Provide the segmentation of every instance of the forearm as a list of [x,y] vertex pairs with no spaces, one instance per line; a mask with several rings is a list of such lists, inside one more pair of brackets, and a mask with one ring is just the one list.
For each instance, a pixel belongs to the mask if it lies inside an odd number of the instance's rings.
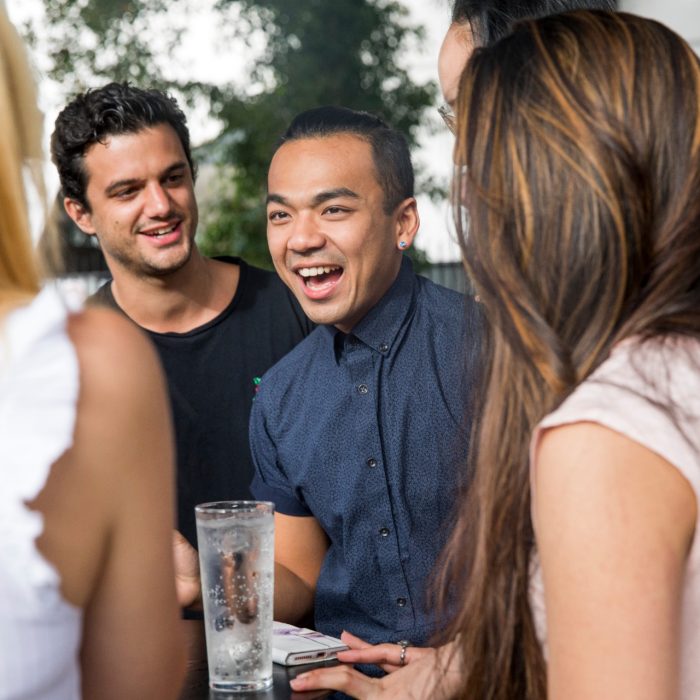
[[312,611],[315,591],[298,576],[284,566],[276,562],[275,567],[274,616],[275,620],[293,624],[297,624]]

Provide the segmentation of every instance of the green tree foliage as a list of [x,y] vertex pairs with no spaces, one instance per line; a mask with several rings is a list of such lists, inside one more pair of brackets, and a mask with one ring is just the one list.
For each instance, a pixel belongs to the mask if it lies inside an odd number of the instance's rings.
[[[417,129],[423,122],[426,107],[433,104],[435,93],[433,84],[417,85],[409,76],[400,58],[410,51],[421,48],[423,30],[408,25],[406,7],[394,0],[216,0],[213,11],[218,12],[222,36],[251,47],[249,54],[255,56],[247,67],[249,79],[244,86],[222,86],[179,79],[180,72],[163,62],[163,56],[175,58],[190,13],[198,11],[196,0],[44,0],[50,30],[45,40],[54,62],[49,76],[65,85],[72,84],[78,89],[116,79],[171,90],[191,106],[206,98],[211,114],[222,123],[222,136],[198,151],[198,158],[220,169],[211,186],[215,191],[200,227],[200,246],[209,254],[238,254],[257,264],[270,265],[265,238],[264,196],[267,169],[273,146],[291,119],[302,110],[325,104],[343,105],[380,114],[415,142]],[[263,50],[255,50],[263,36]]]

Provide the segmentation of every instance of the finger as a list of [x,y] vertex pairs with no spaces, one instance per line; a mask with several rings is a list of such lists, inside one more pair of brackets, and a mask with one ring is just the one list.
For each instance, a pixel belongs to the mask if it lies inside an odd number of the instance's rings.
[[365,664],[376,665],[380,667],[389,674],[400,667],[391,663],[385,663],[382,656],[368,655],[366,652],[370,650],[348,650],[336,653],[338,660],[347,664]]
[[318,669],[301,674],[290,681],[292,689],[299,692],[321,689],[328,689],[340,691],[360,700],[371,700],[378,680],[370,678],[359,672],[347,666],[336,666]]
[[338,652],[337,657],[338,661],[348,664],[353,665],[359,664],[376,665],[387,673],[392,673],[400,667],[396,665],[388,663],[383,663],[379,661],[372,661],[364,659],[361,657],[357,657],[351,656],[352,652]]
[[363,664],[375,665],[377,666],[387,673],[392,673],[402,667],[389,663],[383,663],[379,661],[372,661],[364,659],[361,657],[356,657],[352,656],[352,652],[339,652],[337,655],[338,660],[343,663],[352,664],[350,665]]
[[360,649],[352,649],[347,651],[339,652],[338,658],[344,662],[351,663],[386,664],[396,666],[400,666],[401,646],[389,643],[371,646]]
[[232,558],[233,570],[232,575],[233,597],[236,617],[242,624],[248,624],[257,619],[258,599],[252,579],[255,573],[251,575],[249,569],[250,565],[250,561],[243,553],[233,553]]
[[408,646],[405,657],[406,664],[416,661],[421,658],[435,653],[435,648],[431,647],[418,647]]
[[235,608],[234,579],[235,568],[233,560],[233,555],[224,553],[221,557],[221,578],[225,604],[230,622],[232,622],[235,615]]
[[242,623],[248,624],[256,620],[258,616],[259,598],[257,594],[248,595],[248,601],[242,605],[239,611],[239,618]]
[[[383,663],[381,657],[363,656],[357,656],[350,652],[361,650],[370,650],[376,648],[375,646],[358,637],[347,631],[343,631],[341,635],[341,640],[350,648],[349,652],[343,652],[338,656],[339,660],[348,663],[365,663],[379,665],[386,673],[391,673],[401,667],[393,663]],[[392,647],[396,645],[388,645],[388,647]]]
[[175,550],[192,557],[197,558],[198,554],[197,551],[183,535],[177,530],[173,530],[173,546]]
[[371,644],[358,637],[347,631],[343,631],[341,634],[341,639],[349,648],[354,649],[360,649],[367,648],[372,646]]

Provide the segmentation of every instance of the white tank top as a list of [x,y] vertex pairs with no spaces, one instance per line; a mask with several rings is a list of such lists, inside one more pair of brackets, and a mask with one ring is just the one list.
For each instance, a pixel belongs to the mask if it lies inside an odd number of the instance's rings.
[[[531,455],[532,470],[536,469],[534,453],[539,433],[542,429],[584,421],[594,422],[614,430],[656,453],[674,466],[685,478],[694,492],[700,515],[700,340],[677,338],[653,339],[641,345],[633,339],[625,341],[615,348],[608,359],[562,403],[560,407],[542,420],[533,436]],[[698,700],[700,696],[700,528],[696,522],[694,537],[686,564],[681,621],[681,700]],[[532,563],[530,601],[537,632],[546,654],[546,614],[539,561],[535,554]]]
[[79,654],[83,612],[61,598],[59,573],[38,552],[35,541],[43,529],[43,517],[23,505],[36,497],[45,485],[52,465],[72,445],[79,385],[79,370],[76,352],[66,332],[67,309],[57,290],[49,285],[28,305],[14,310],[0,320],[0,700],[72,700],[80,698]]

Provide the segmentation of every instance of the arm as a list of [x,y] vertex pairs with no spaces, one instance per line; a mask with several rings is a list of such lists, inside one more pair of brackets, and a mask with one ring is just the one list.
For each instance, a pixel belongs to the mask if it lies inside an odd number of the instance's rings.
[[[275,513],[275,590],[274,613],[276,620],[297,624],[312,612],[317,579],[328,547],[328,539],[316,519],[310,516],[294,516]],[[201,585],[197,553],[179,532],[175,531],[173,535],[173,547],[178,601],[183,607],[202,608]],[[251,451],[259,475],[261,464],[269,474],[276,466],[276,455],[273,442],[264,427],[264,420],[260,407],[261,401],[255,401],[251,418]],[[276,492],[269,492],[265,490],[260,499],[277,501]],[[254,485],[266,490],[267,484],[257,476]]]
[[558,700],[633,698],[640,700],[669,700],[678,694],[679,618],[685,563],[695,525],[697,505],[691,487],[678,471],[658,455],[614,431],[593,423],[578,423],[546,431],[539,446],[536,473],[535,526],[543,573],[547,617],[549,697]]
[[275,512],[275,576],[274,615],[276,620],[294,624],[302,622],[307,615],[312,612],[317,581],[329,544],[327,535],[305,505],[301,503],[281,466],[275,436],[271,433],[266,409],[268,398],[264,380],[251,410],[250,427],[250,441],[251,453],[255,467],[255,474],[251,488],[255,498],[271,501],[289,514]]
[[321,567],[329,545],[327,536],[315,518],[311,517],[292,516],[275,513],[275,582],[274,615],[276,620],[296,624],[312,612],[316,586]]
[[[274,615],[276,620],[297,624],[312,612],[317,578],[328,547],[327,537],[313,517],[289,516],[275,513],[275,586]],[[197,553],[179,532],[175,531],[173,537],[177,592],[180,605],[201,609],[202,602]]]
[[176,698],[184,672],[184,650],[174,587],[171,534],[174,521],[173,456],[172,432],[163,377],[151,344],[128,322],[104,310],[91,310],[71,322],[70,331],[77,348],[81,370],[81,390],[72,460],[85,472],[85,499],[103,514],[96,528],[102,534],[101,551],[95,554],[100,566],[86,599],[81,658],[84,698]]

